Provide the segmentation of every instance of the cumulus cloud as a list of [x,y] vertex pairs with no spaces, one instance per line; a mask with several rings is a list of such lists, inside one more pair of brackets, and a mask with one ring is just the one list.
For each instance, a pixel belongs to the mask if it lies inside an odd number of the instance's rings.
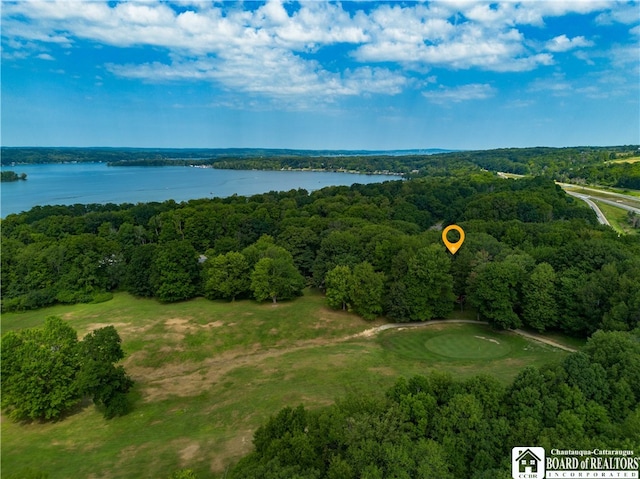
[[[554,64],[554,54],[594,45],[583,36],[569,38],[565,33],[546,42],[534,42],[527,38],[523,26],[543,27],[546,18],[574,13],[581,14],[601,12],[601,21],[617,19],[617,13],[602,17],[613,9],[609,0],[527,1],[491,3],[476,1],[443,0],[419,4],[381,3],[359,7],[356,2],[347,9],[339,3],[313,1],[286,5],[280,0],[272,0],[262,4],[236,2],[224,3],[184,0],[113,3],[93,1],[52,0],[9,3],[2,4],[4,58],[21,59],[20,45],[56,44],[71,48],[81,40],[123,48],[152,47],[167,55],[167,61],[107,65],[107,70],[116,75],[148,81],[210,81],[221,85],[228,90],[266,96],[274,99],[306,97],[306,101],[331,101],[340,96],[371,94],[392,95],[424,83],[415,79],[435,68],[459,70],[474,69],[496,72],[522,72]],[[493,93],[488,84],[471,84],[436,92],[450,101],[485,98]],[[324,52],[333,47],[342,49],[344,60],[339,65],[328,60]],[[616,58],[623,63],[627,52],[620,46]],[[431,91],[424,95],[432,101]]]
[[553,52],[565,52],[576,48],[593,46],[594,44],[583,36],[578,36],[570,39],[564,34],[563,34],[548,41],[545,46],[546,50]]

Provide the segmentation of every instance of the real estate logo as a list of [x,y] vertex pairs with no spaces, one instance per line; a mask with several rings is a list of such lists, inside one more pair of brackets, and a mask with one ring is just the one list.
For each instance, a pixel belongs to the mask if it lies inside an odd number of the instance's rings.
[[572,478],[595,479],[639,479],[640,457],[636,457],[633,450],[616,450],[594,449],[590,450],[572,449],[551,449],[549,455],[545,455],[545,449],[541,447],[525,446],[520,446],[512,448],[512,479],[568,479]]
[[525,447],[521,446],[512,448],[512,475],[513,479],[544,479],[545,475],[545,450],[541,447]]

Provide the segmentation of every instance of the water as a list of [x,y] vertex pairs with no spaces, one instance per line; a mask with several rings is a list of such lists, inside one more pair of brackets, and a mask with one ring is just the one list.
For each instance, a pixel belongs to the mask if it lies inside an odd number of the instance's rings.
[[5,182],[1,184],[0,216],[4,218],[9,214],[25,211],[37,205],[105,203],[132,203],[169,200],[182,201],[200,198],[225,197],[233,195],[252,195],[274,190],[279,191],[302,188],[311,191],[328,186],[375,183],[398,178],[384,175],[363,175],[351,173],[294,171],[223,170],[208,168],[177,167],[109,167],[103,163],[18,165],[2,169],[27,174],[27,181]]

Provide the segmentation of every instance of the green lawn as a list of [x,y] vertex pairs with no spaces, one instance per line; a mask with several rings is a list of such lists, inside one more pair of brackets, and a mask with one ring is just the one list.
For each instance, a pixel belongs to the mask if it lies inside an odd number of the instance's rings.
[[640,230],[636,228],[634,229],[627,221],[628,211],[603,202],[593,199],[593,200],[598,206],[609,222],[614,230],[622,234],[633,234],[637,235],[640,234]]
[[[628,201],[631,206],[636,206],[638,201],[640,201],[640,190],[628,189],[624,188],[608,187],[588,184],[583,186],[579,185],[574,185],[570,187],[566,187],[565,189],[588,194],[591,196],[601,197],[605,199],[610,199],[616,201],[621,199],[621,197],[615,194],[622,194],[631,198],[624,200]],[[633,198],[634,197],[638,197],[638,199]]]
[[135,380],[135,410],[127,416],[107,421],[89,404],[59,422],[19,424],[2,417],[2,473],[4,477],[26,466],[49,472],[51,478],[163,478],[179,467],[191,467],[203,477],[223,477],[226,467],[250,450],[253,430],[285,405],[323,406],[346,394],[381,394],[401,375],[406,377],[435,370],[449,371],[459,378],[481,373],[491,374],[506,382],[527,365],[538,365],[565,357],[565,352],[509,334],[495,332],[483,325],[469,324],[436,325],[412,330],[388,330],[376,336],[353,338],[354,334],[382,323],[370,323],[350,314],[326,309],[322,295],[307,290],[303,298],[274,306],[245,300],[232,303],[214,302],[203,299],[168,305],[119,294],[106,303],[55,307],[33,312],[2,315],[2,331],[39,325],[51,314],[62,316],[83,335],[95,327],[113,323],[123,337],[123,347],[128,354],[123,365]]
[[607,161],[606,163],[635,163],[640,161],[640,156],[636,156],[634,157],[630,157],[619,159]]

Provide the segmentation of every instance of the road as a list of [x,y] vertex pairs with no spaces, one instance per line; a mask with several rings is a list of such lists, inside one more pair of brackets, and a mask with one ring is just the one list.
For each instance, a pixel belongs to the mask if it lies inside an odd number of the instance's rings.
[[[563,183],[556,183],[559,185],[565,190],[565,192],[586,201],[591,198],[601,202],[607,204],[629,211],[640,214],[640,207],[627,204],[628,203],[636,204],[640,204],[640,198],[628,195],[620,194],[621,193],[606,192],[586,187],[581,187],[579,192],[569,190],[566,188],[576,188],[576,185],[574,185]],[[597,193],[603,194],[609,196],[619,197],[627,203],[619,201],[615,201],[611,199],[601,197]],[[581,191],[589,191],[597,194],[585,194]]]
[[565,192],[570,195],[580,199],[584,201],[593,209],[597,216],[599,223],[604,225],[611,226],[606,217],[594,202],[590,199],[589,195],[586,195],[566,190],[565,188]]
[[564,189],[569,188],[579,188],[583,190],[619,197],[628,200],[636,202],[640,202],[640,197],[619,193],[608,191],[604,191],[593,188],[586,187],[574,184],[557,182],[555,183],[559,185]]
[[[556,181],[557,185],[561,186],[566,193],[584,201],[593,209],[597,216],[599,223],[604,225],[611,226],[607,219],[600,209],[592,200],[592,198],[603,203],[611,205],[640,215],[640,208],[609,199],[605,199],[597,195],[590,195],[569,190],[568,188],[579,188],[583,191],[588,191],[621,198],[628,202],[633,202],[637,204],[640,200],[638,197],[609,191],[604,192],[600,190],[592,188],[579,186],[574,184],[558,182]],[[508,174],[501,172],[497,172],[497,175],[503,178],[520,178],[525,175]]]

